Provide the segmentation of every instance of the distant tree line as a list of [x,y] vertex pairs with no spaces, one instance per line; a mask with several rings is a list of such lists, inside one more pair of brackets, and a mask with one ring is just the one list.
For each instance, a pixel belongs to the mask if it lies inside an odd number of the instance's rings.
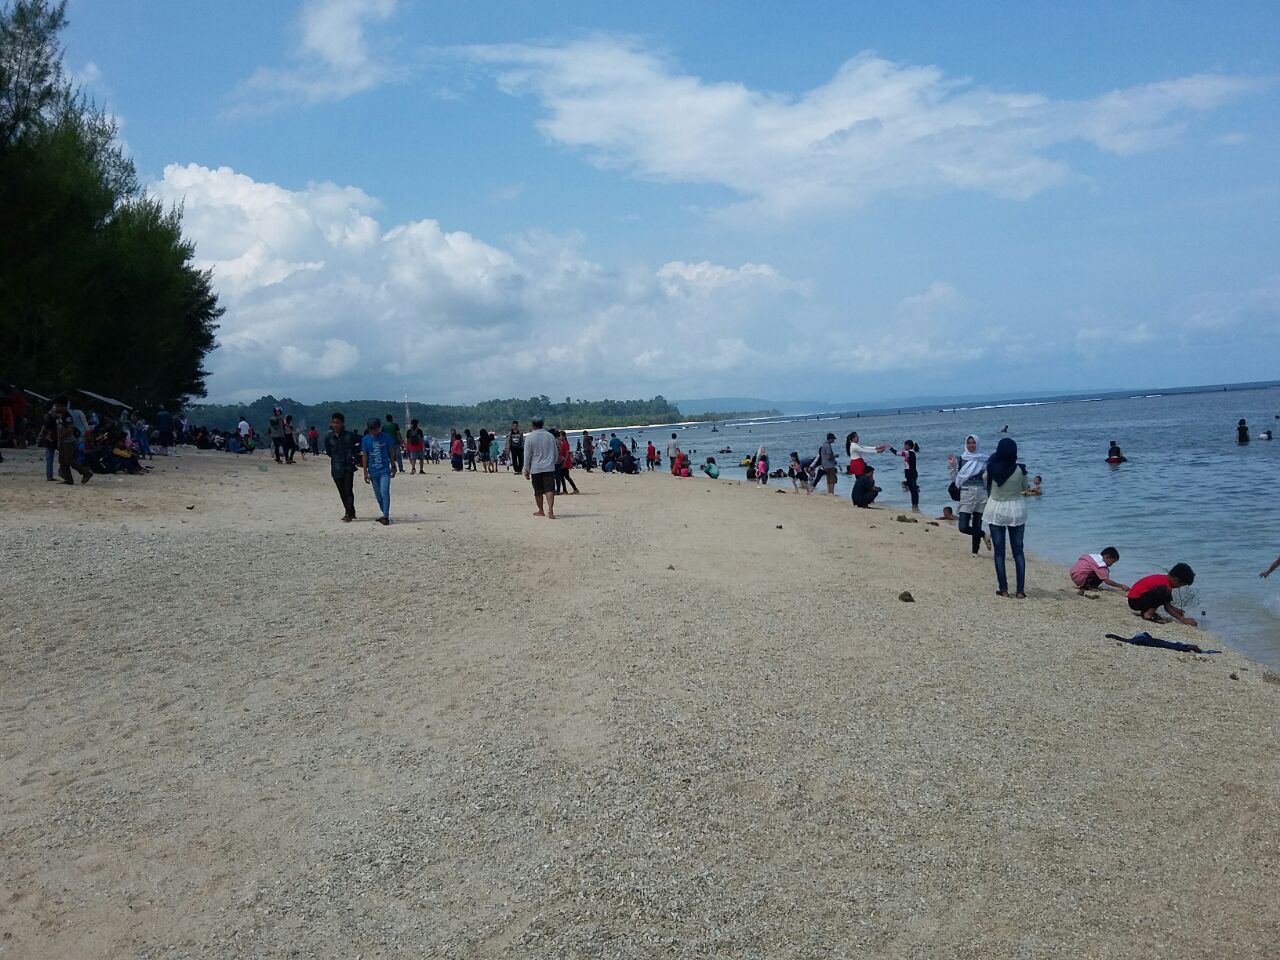
[[[478,430],[481,426],[504,434],[513,420],[519,420],[526,431],[530,421],[536,415],[544,418],[548,426],[562,426],[566,428],[602,428],[647,423],[670,423],[684,419],[676,405],[659,396],[646,400],[574,400],[567,397],[563,403],[552,402],[546,395],[524,399],[494,399],[471,405],[437,405],[409,403],[410,413],[431,436],[444,436],[450,428]],[[403,427],[404,401],[376,400],[354,400],[304,404],[288,399],[266,396],[247,404],[195,404],[187,406],[186,415],[193,424],[228,429],[235,426],[242,413],[257,430],[265,424],[275,406],[281,406],[297,423],[315,424],[323,430],[334,411],[344,412],[348,425],[362,427],[369,418],[384,418],[389,412]]]
[[216,324],[222,312],[209,275],[192,266],[194,247],[182,236],[182,210],[165,206],[145,193],[119,139],[116,122],[91,102],[65,75],[59,35],[67,25],[65,1],[17,0],[0,8],[0,376],[44,393],[82,387],[119,398],[147,411],[205,395],[204,357],[213,348]]

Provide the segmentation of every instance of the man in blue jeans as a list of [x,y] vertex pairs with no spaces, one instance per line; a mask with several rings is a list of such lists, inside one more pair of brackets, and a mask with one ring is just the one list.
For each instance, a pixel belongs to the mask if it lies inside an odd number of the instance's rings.
[[382,514],[376,521],[383,525],[389,525],[390,493],[390,482],[397,472],[392,440],[382,429],[381,421],[376,418],[370,418],[368,422],[368,432],[361,441],[362,464],[365,482],[372,485],[374,494]]

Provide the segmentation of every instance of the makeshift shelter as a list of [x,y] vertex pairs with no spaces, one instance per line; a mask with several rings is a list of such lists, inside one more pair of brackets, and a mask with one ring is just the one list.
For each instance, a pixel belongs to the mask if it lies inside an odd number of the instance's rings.
[[96,407],[113,416],[122,411],[132,411],[132,405],[109,397],[104,396],[82,388],[77,388],[71,392],[78,396],[88,398],[89,402],[83,405],[92,409]]

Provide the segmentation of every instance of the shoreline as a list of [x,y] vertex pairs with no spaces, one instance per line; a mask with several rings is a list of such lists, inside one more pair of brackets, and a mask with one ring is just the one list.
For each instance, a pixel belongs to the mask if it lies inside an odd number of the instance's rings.
[[[1062,566],[1028,555],[1029,601],[997,600],[989,555],[974,563],[954,529],[896,521],[897,509],[866,511],[734,481],[574,473],[583,495],[557,498],[559,521],[535,520],[528,484],[510,474],[453,474],[445,463],[393,482],[391,527],[374,525],[371,493],[357,484],[358,523],[344,525],[325,459],[278,467],[271,459],[187,450],[142,478],[99,476],[88,487],[47,485],[32,450],[0,463],[0,526],[19,563],[0,613],[13,630],[2,656],[5,816],[8,956],[423,956],[981,956],[985,958],[1092,956],[1268,957],[1280,935],[1271,905],[1280,839],[1280,678],[1232,650],[1211,657],[1115,644],[1101,634],[1138,632],[1121,596],[1079,599]],[[1213,635],[1170,623],[1159,635],[1195,642]]]

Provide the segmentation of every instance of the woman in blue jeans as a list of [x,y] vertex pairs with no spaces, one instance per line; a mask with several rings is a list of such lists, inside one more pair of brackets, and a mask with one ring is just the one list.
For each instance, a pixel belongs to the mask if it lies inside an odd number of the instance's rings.
[[988,496],[985,512],[985,517],[994,547],[994,560],[999,596],[1008,597],[1008,583],[1005,564],[1005,542],[1008,538],[1015,566],[1017,599],[1025,599],[1025,571],[1024,538],[1027,509],[1023,491],[1029,488],[1026,467],[1017,461],[1017,445],[1011,437],[1001,439],[994,454],[989,459],[986,466],[986,481]]

